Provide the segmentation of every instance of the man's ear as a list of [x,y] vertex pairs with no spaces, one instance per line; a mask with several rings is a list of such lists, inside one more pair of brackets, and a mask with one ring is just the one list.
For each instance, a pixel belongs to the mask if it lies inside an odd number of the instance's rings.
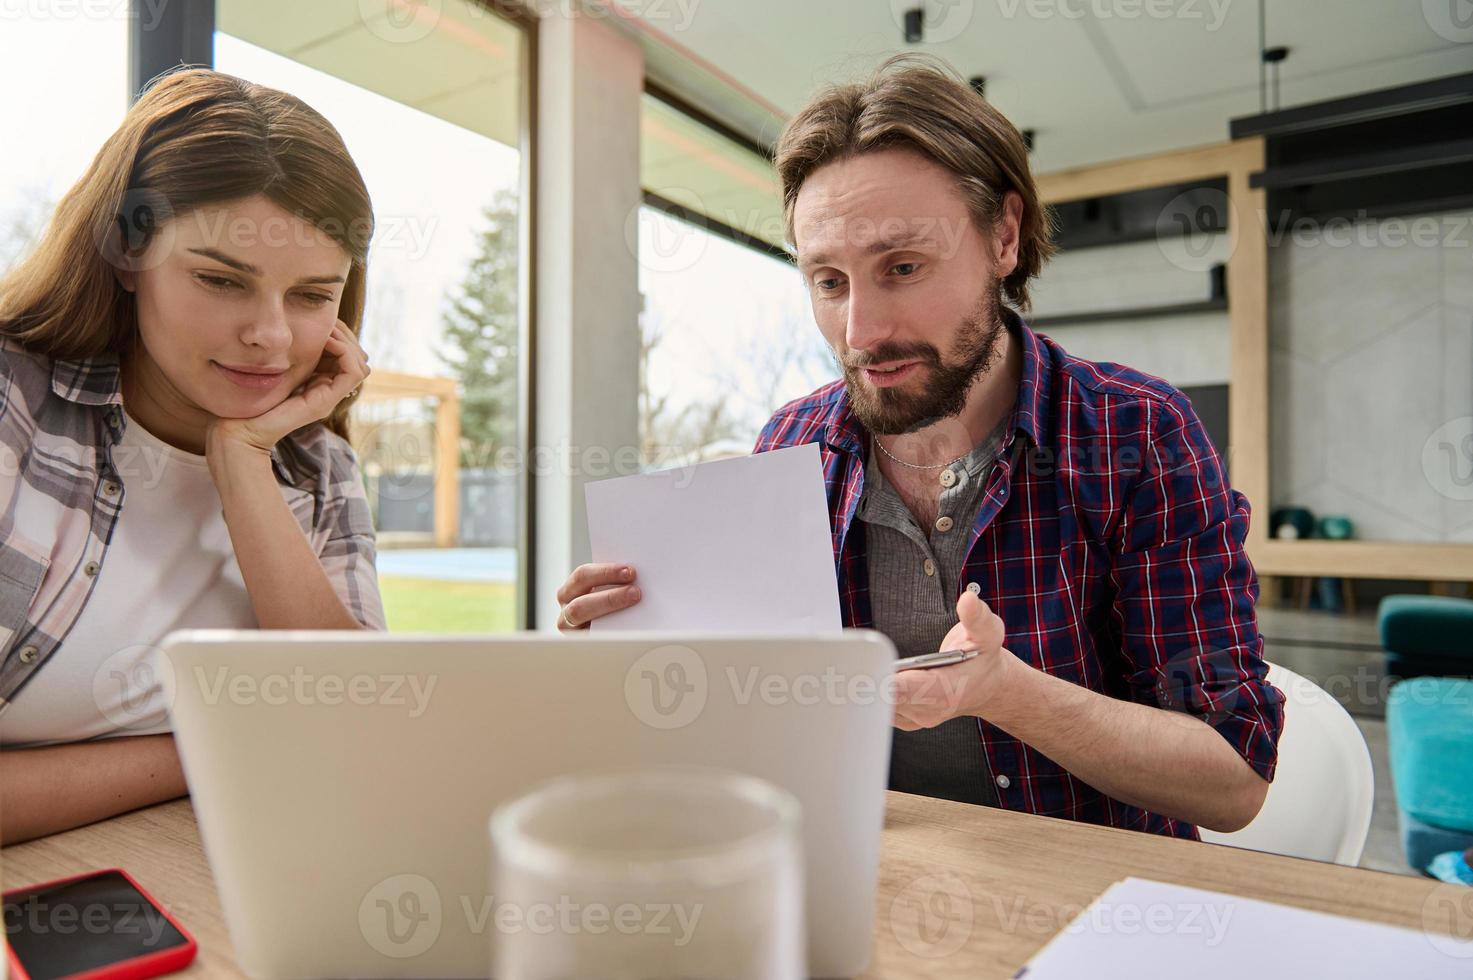
[[1000,280],[1011,274],[1017,267],[1020,237],[1020,230],[1023,207],[1021,196],[1015,191],[1008,191],[1003,198],[1000,216],[994,227],[994,232],[992,236],[993,256],[997,276]]

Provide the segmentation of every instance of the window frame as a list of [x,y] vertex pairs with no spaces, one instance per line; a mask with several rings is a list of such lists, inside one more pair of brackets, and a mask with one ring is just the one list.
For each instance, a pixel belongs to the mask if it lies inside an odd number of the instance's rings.
[[[535,365],[537,353],[536,236],[539,225],[537,189],[538,19],[534,11],[520,0],[470,0],[519,29],[520,117],[518,126],[519,180],[519,277],[518,426],[519,459],[532,460],[537,398]],[[129,65],[130,104],[135,102],[148,82],[161,73],[183,64],[215,68],[216,0],[174,0],[154,10],[143,0],[130,0]],[[536,628],[537,571],[535,557],[537,501],[529,465],[518,470],[516,629]]]
[[[719,220],[685,207],[643,186],[641,190],[644,205],[735,243],[790,264],[795,264],[794,255],[788,249],[778,247]],[[774,146],[757,141],[734,129],[647,76],[645,81],[644,94],[662,103],[667,107],[760,158],[772,167]]]

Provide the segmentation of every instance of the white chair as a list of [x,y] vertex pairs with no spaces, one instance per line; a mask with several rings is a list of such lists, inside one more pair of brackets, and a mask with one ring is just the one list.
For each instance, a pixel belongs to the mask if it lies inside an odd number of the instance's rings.
[[1269,663],[1268,680],[1286,694],[1285,720],[1279,743],[1276,774],[1259,815],[1245,828],[1230,834],[1201,829],[1201,838],[1207,842],[1351,866],[1358,865],[1371,823],[1374,786],[1373,769],[1369,751],[1357,725],[1337,700],[1313,682],[1277,664]]

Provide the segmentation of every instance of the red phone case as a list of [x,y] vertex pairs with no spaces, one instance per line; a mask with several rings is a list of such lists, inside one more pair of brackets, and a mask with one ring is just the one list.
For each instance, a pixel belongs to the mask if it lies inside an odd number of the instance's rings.
[[[13,888],[3,893],[0,897],[8,901],[13,896],[35,892],[96,876],[114,873],[119,874],[184,937],[185,943],[152,953],[119,961],[91,970],[67,975],[63,980],[141,980],[182,969],[192,962],[197,952],[197,944],[194,938],[170,912],[122,868],[108,868],[41,883]],[[32,980],[7,942],[5,951],[11,976],[20,980]]]

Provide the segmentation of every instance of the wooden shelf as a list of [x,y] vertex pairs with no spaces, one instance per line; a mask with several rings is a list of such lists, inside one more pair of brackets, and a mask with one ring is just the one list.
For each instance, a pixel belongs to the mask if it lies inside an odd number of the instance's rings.
[[[1214,179],[1227,175],[1241,174],[1246,191],[1248,173],[1261,170],[1264,164],[1261,138],[1250,138],[1234,142],[1213,144],[1189,149],[1126,159],[1038,175],[1035,179],[1041,201],[1046,204],[1131,192],[1157,186]],[[1255,216],[1262,213],[1250,210],[1246,213]]]
[[1322,576],[1353,578],[1452,581],[1473,581],[1473,557],[1467,544],[1441,543],[1405,543],[1382,541],[1283,540],[1267,539],[1249,547],[1250,558],[1259,575]]

